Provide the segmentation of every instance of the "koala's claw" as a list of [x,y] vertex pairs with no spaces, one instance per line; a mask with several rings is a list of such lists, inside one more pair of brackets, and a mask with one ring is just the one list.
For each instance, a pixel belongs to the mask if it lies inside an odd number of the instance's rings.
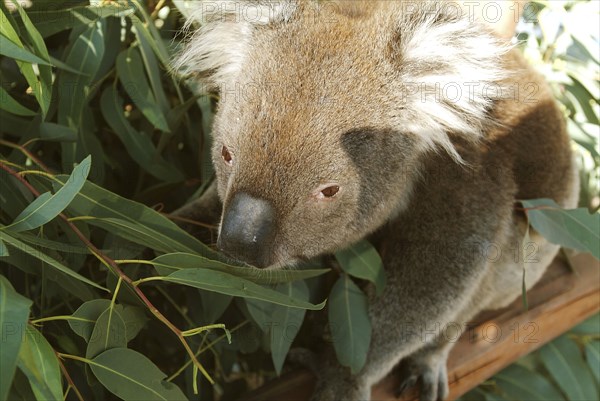
[[449,393],[447,372],[446,367],[446,361],[436,362],[426,362],[409,358],[402,361],[396,370],[396,373],[401,379],[400,383],[397,388],[395,395],[398,398],[407,390],[414,386],[418,381],[420,388],[420,393],[419,397],[420,401],[442,401],[446,399]]

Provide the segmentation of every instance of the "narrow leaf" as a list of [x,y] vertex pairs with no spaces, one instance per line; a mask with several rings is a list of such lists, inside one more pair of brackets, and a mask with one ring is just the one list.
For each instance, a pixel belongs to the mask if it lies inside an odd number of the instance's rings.
[[600,340],[595,340],[588,342],[585,346],[585,353],[587,362],[596,380],[596,383],[600,383]]
[[86,351],[86,358],[90,359],[109,349],[116,348],[126,348],[127,342],[126,328],[124,320],[119,311],[114,308],[108,307],[98,318],[94,326]]
[[178,170],[162,158],[148,135],[142,132],[136,131],[125,117],[123,101],[113,86],[109,86],[104,91],[101,97],[101,110],[104,118],[118,137],[124,144],[132,158],[146,171],[161,180],[169,182],[176,182],[181,181],[185,178]]
[[502,371],[495,376],[497,386],[507,394],[510,399],[519,400],[557,400],[564,401],[563,397],[549,381],[541,374],[533,372],[526,368],[517,364],[513,364]]
[[174,384],[165,381],[166,375],[145,356],[135,351],[124,348],[113,348],[102,353],[88,362],[96,378],[114,395],[126,401],[153,400],[175,401],[187,399],[181,390]]
[[170,132],[166,118],[157,102],[156,98],[152,92],[145,72],[143,63],[138,48],[131,47],[119,54],[116,66],[120,81],[127,92],[135,104],[141,111],[146,118],[157,128],[165,132]]
[[523,200],[521,202],[526,209],[529,220],[534,229],[551,242],[557,244],[570,248],[589,252],[598,259],[600,259],[600,213],[591,214],[584,208],[568,210],[563,209],[552,200],[548,199],[539,199],[537,200]]
[[561,336],[540,349],[540,357],[548,371],[554,380],[571,401],[586,400],[591,400],[597,398],[596,386],[593,378],[584,360],[581,352],[577,344],[566,336]]
[[328,316],[334,348],[339,362],[343,365],[351,368],[352,373],[358,373],[365,364],[371,338],[371,325],[368,314],[368,301],[364,294],[348,276],[344,275],[338,279],[331,291],[329,298],[329,305]]
[[25,107],[13,98],[10,95],[1,85],[0,87],[0,108],[1,108],[13,114],[21,116],[31,117],[36,115],[37,113]]
[[222,272],[205,269],[187,269],[177,271],[165,277],[155,277],[154,279],[180,284],[216,292],[223,294],[257,299],[285,306],[314,310],[319,310],[324,307],[325,302],[316,305],[290,296],[285,295],[279,292],[256,284],[250,281]]
[[89,342],[96,322],[100,315],[110,307],[110,301],[105,299],[95,299],[84,303],[72,314],[73,320],[69,320],[68,323],[72,330],[87,342]]
[[[302,309],[277,306],[272,315],[272,321],[270,329],[271,339],[271,354],[275,369],[278,375],[280,375],[286,357],[294,339],[299,331],[305,316],[306,311]],[[306,301],[309,299],[309,292],[308,287],[304,281],[297,281],[292,283],[280,284],[277,288],[277,290],[291,297]]]
[[69,142],[73,142],[77,140],[77,133],[74,129],[70,127],[49,122],[42,122],[40,125],[40,138],[44,140],[53,141],[57,141],[61,142],[65,141]]
[[0,55],[1,55],[18,60],[25,62],[34,64],[51,66],[50,63],[32,53],[28,50],[11,41],[3,35],[0,35]]
[[15,372],[18,354],[23,340],[23,329],[27,323],[28,318],[32,301],[24,297],[16,292],[8,280],[4,276],[0,275],[0,332],[2,340],[2,345],[0,348],[0,400],[6,400]]
[[343,270],[352,276],[370,281],[375,284],[377,295],[381,295],[386,283],[384,268],[382,260],[377,251],[368,241],[363,240],[350,247],[336,253],[335,256]]
[[315,277],[323,274],[329,271],[329,269],[286,269],[268,270],[247,266],[242,267],[230,265],[216,260],[211,260],[201,256],[185,253],[170,253],[155,258],[152,262],[160,274],[167,275],[175,271],[187,269],[200,268],[219,271],[252,281],[259,284],[265,284],[269,285],[283,283]]
[[[158,212],[142,204],[121,197],[88,181],[84,185],[82,189],[71,203],[67,209],[74,214],[99,218],[116,218],[130,223],[133,228],[124,228],[123,234],[125,238],[142,245],[147,246],[144,242],[139,239],[138,234],[141,233],[145,236],[151,236],[162,244],[160,248],[163,252],[187,252],[198,253],[213,258],[218,258],[218,254],[183,230]],[[105,227],[100,220],[90,220],[89,224]],[[68,176],[60,175],[55,178],[64,183],[68,180]]]
[[41,226],[52,220],[64,210],[70,203],[83,186],[88,176],[91,164],[91,157],[87,156],[73,171],[65,185],[54,194],[44,193],[31,203],[20,215],[16,217],[14,222],[5,228],[15,232],[30,230]]
[[19,240],[11,236],[6,232],[0,229],[0,240],[11,246],[16,248],[56,269],[57,270],[65,274],[82,282],[107,292],[110,292],[105,288],[63,265],[62,263],[40,251],[39,249],[34,248]]
[[37,400],[63,400],[61,374],[57,357],[49,343],[40,332],[30,325],[25,325],[25,338],[19,352],[18,367],[27,377]]

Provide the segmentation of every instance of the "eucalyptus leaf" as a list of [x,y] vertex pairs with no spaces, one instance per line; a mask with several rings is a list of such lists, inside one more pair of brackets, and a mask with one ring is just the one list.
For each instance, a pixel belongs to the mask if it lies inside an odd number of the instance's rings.
[[23,341],[24,335],[23,331],[26,326],[32,302],[15,291],[12,285],[4,276],[0,275],[0,329],[2,337],[2,345],[0,348],[0,377],[0,400],[6,400],[14,376],[17,363],[17,358]]
[[270,285],[283,283],[315,277],[323,274],[329,271],[329,269],[282,269],[268,270],[247,266],[242,267],[231,265],[215,260],[211,260],[199,255],[178,252],[162,255],[152,260],[152,262],[160,274],[167,275],[174,271],[178,271],[186,269],[201,268],[227,273],[242,278],[249,280],[258,284],[265,284]]
[[385,286],[386,279],[382,260],[377,251],[368,241],[363,240],[343,250],[336,252],[335,256],[343,270],[350,275],[358,278],[365,279],[375,284],[376,291],[377,295],[381,295]]
[[563,209],[552,200],[548,199],[538,199],[536,200],[522,200],[521,202],[526,209],[529,221],[533,228],[551,242],[557,244],[570,248],[589,252],[598,259],[600,259],[600,213],[591,214],[584,208],[568,210]]
[[86,180],[90,170],[91,164],[91,157],[87,156],[73,171],[66,183],[54,195],[50,195],[48,192],[41,195],[28,206],[20,215],[16,217],[13,223],[5,228],[11,231],[16,232],[35,229],[49,222],[61,213],[70,203],[81,189]]
[[135,104],[149,121],[157,128],[165,132],[171,132],[165,116],[158,103],[150,87],[144,68],[143,62],[138,48],[131,47],[120,53],[117,59],[116,67],[119,78],[124,88]]
[[506,368],[495,376],[497,386],[508,395],[510,399],[521,400],[558,400],[563,401],[564,399],[560,393],[542,374],[534,372],[518,364],[514,364]]
[[115,308],[109,306],[97,319],[86,349],[86,358],[92,358],[109,349],[118,348],[126,348],[127,344],[126,326],[124,319],[119,311]]
[[105,299],[95,299],[84,303],[72,314],[73,320],[69,320],[68,323],[71,329],[88,343],[91,339],[95,324],[98,319],[110,306],[110,301]]
[[332,288],[329,298],[328,317],[334,347],[339,362],[344,366],[348,366],[354,374],[360,371],[365,363],[370,344],[372,328],[368,314],[368,301],[365,295],[347,275],[342,275]]
[[561,336],[540,349],[540,357],[548,371],[554,380],[571,401],[596,399],[598,395],[595,382],[583,358],[583,356],[577,344],[566,336]]
[[97,379],[112,393],[125,401],[154,400],[175,401],[187,399],[183,393],[175,384],[165,381],[166,375],[151,361],[143,355],[135,351],[125,348],[113,348],[102,353],[88,363]]
[[40,138],[45,140],[52,141],[57,141],[61,142],[64,141],[73,142],[77,140],[77,131],[70,127],[49,122],[42,122],[40,125]]
[[0,85],[0,108],[5,110],[16,115],[30,117],[35,116],[37,113],[27,108],[11,97],[9,93]]
[[74,271],[70,269],[55,259],[17,239],[11,236],[6,232],[0,229],[0,240],[4,241],[7,244],[14,247],[43,262],[55,269],[75,279],[104,291],[108,291],[109,290]]
[[269,302],[285,306],[313,310],[319,310],[324,307],[325,302],[316,305],[297,298],[285,295],[277,291],[258,285],[253,282],[223,272],[199,268],[176,271],[168,276],[152,278],[159,280],[216,292],[227,295],[238,296],[246,298],[252,298]]
[[[272,323],[270,328],[271,340],[271,355],[277,375],[280,375],[283,367],[284,362],[294,339],[298,333],[303,322],[306,311],[301,309],[276,306],[272,315]],[[309,292],[308,287],[304,281],[297,281],[292,283],[280,284],[277,288],[277,290],[291,297],[307,301],[309,300]]]
[[[96,225],[109,230],[118,229],[122,230],[116,234],[141,245],[148,246],[146,239],[153,238],[152,244],[161,243],[159,250],[166,252],[189,252],[217,258],[216,253],[156,211],[140,203],[126,199],[88,181],[66,209],[76,215],[96,217],[88,221],[89,224]],[[67,181],[68,177],[64,175],[57,175],[57,180],[62,183]],[[114,225],[103,223],[103,221],[115,221]]]
[[164,160],[147,134],[135,130],[124,116],[124,107],[122,98],[120,97],[114,87],[110,86],[105,89],[101,98],[101,108],[104,118],[128,150],[132,158],[146,171],[161,180],[169,182],[183,181],[184,177],[178,170]]
[[62,400],[63,398],[61,374],[57,357],[54,351],[48,342],[40,332],[30,325],[25,325],[25,337],[20,349],[18,357],[18,367],[27,377],[37,400]]
[[595,377],[596,383],[600,383],[600,340],[594,340],[586,343],[585,346],[585,352],[586,360],[591,370]]

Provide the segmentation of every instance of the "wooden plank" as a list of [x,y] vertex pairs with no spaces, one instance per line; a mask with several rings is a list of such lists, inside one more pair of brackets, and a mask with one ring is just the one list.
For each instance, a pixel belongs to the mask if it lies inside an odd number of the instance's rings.
[[[571,263],[575,271],[574,273],[563,261],[555,260],[539,283],[528,292],[529,310],[525,311],[520,298],[507,308],[496,311],[486,312],[476,318],[459,340],[451,353],[448,364],[451,400],[455,399],[470,390],[522,356],[540,347],[600,310],[600,262],[588,254],[581,254],[572,258]],[[309,399],[314,385],[314,376],[308,370],[299,370],[287,374],[244,397],[243,401],[304,401]],[[393,394],[398,382],[396,377],[390,375],[372,389],[372,401],[397,401]],[[415,388],[403,397],[402,401],[417,400]]]

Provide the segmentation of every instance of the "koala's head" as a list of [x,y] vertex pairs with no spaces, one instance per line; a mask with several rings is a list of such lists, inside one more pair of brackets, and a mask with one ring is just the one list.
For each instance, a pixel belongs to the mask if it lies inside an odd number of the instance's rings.
[[422,155],[430,149],[440,148],[461,161],[450,140],[449,133],[474,141],[480,139],[492,97],[483,92],[502,78],[500,59],[505,49],[489,32],[462,17],[458,7],[437,7],[437,2],[377,2],[303,2],[201,1],[191,19],[202,23],[175,63],[220,91],[220,101],[214,124],[213,162],[217,172],[218,190],[224,206],[217,246],[233,257],[260,267],[281,266],[345,247],[371,233],[406,206]]

